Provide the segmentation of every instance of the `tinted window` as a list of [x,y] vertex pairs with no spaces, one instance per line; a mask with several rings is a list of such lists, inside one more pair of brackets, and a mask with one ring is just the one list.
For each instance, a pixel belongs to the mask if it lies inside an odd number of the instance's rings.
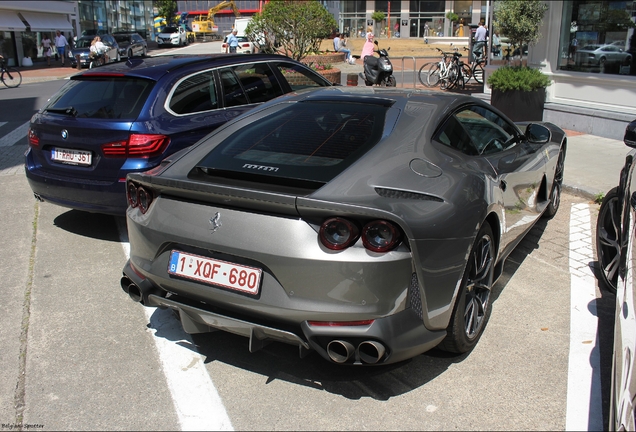
[[322,77],[298,65],[291,63],[279,62],[276,65],[289,84],[292,90],[298,90],[309,87],[318,87],[327,85]]
[[[247,97],[248,103],[258,103],[267,101],[283,94],[285,94],[275,78],[272,71],[267,63],[255,63],[257,64],[241,65],[233,67],[227,69],[232,70],[240,83],[243,92]],[[233,90],[236,91],[233,80],[227,80]],[[226,69],[221,71],[221,77],[225,76],[223,73]],[[229,100],[226,96],[226,107]],[[224,81],[224,91],[225,87],[226,80]],[[234,100],[230,100],[229,102],[235,102]]]
[[445,124],[436,139],[444,144],[455,148],[469,155],[492,154],[506,149],[515,144],[516,132],[515,128],[495,113],[483,107],[473,106],[455,113]]
[[226,175],[230,171],[235,176],[248,178],[252,176],[262,177],[261,181],[277,183],[294,179],[300,181],[327,182],[354,162],[377,143],[381,138],[387,107],[375,104],[318,102],[302,102],[293,104],[257,121],[250,123],[231,135],[217,146],[199,164],[209,175]]
[[211,110],[218,108],[218,100],[215,87],[215,80],[213,71],[208,71],[189,76],[178,83],[173,93],[169,98],[168,107],[173,113],[182,115]]
[[225,107],[229,107],[247,104],[247,98],[240,84],[239,79],[231,68],[227,68],[220,71],[221,86],[223,90]]
[[93,77],[88,79],[73,79],[51,100],[46,109],[56,108],[57,109],[73,107],[77,112],[77,118],[97,118],[133,120],[137,118],[155,82],[146,80],[114,77]]
[[177,33],[178,31],[179,30],[175,27],[165,27],[162,33]]

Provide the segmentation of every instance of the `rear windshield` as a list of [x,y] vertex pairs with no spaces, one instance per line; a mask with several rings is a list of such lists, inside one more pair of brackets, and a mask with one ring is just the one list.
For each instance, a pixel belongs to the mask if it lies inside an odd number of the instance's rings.
[[287,185],[287,180],[325,183],[329,181],[358,159],[378,142],[382,134],[387,107],[375,104],[319,102],[315,101],[296,103],[243,127],[215,147],[198,165],[206,174]]
[[73,108],[74,115],[79,118],[96,118],[133,120],[137,118],[154,84],[153,81],[135,78],[106,76],[102,77],[84,77],[72,80],[63,87],[50,101],[43,111],[52,110],[58,111],[62,109]]
[[91,46],[92,38],[81,38],[76,41],[75,46],[78,48],[87,48]]

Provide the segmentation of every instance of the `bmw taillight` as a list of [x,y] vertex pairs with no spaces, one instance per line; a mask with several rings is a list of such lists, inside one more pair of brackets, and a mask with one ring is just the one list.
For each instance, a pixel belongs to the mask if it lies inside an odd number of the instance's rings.
[[162,153],[170,142],[170,137],[164,135],[154,134],[131,134],[127,140],[116,141],[102,145],[102,151],[105,157],[132,157],[147,158],[157,156]]
[[362,231],[362,239],[364,247],[374,252],[387,252],[395,248],[401,242],[401,232],[398,227],[389,221],[378,220],[376,221],[372,221],[365,225]]
[[33,129],[29,128],[28,133],[28,142],[30,146],[34,146],[35,147],[39,146],[39,138],[36,133]]
[[355,224],[343,218],[335,217],[327,220],[321,225],[319,235],[320,240],[324,246],[332,250],[342,250],[352,245],[357,241],[359,234],[359,230]]
[[129,205],[133,208],[137,208],[138,207],[142,214],[146,213],[151,205],[154,199],[153,193],[150,189],[140,185],[138,185],[131,181],[128,181],[126,190]]

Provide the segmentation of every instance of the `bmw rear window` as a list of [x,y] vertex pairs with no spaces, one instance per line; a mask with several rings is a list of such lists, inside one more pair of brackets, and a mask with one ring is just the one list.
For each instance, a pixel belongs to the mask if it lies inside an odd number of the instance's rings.
[[73,79],[68,83],[55,95],[44,109],[45,112],[58,113],[64,112],[79,118],[93,118],[135,120],[143,107],[154,84],[153,81],[128,77],[105,76],[95,77],[83,77],[79,79]]
[[293,181],[326,183],[352,164],[380,140],[388,107],[380,104],[307,101],[293,104],[270,115],[255,121],[232,134],[212,150],[197,166],[209,175],[279,184],[293,185]]

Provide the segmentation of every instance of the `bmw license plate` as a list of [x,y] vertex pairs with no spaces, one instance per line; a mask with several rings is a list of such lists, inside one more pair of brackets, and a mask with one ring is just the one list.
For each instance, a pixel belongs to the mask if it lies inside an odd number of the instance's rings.
[[239,265],[223,261],[203,257],[174,250],[172,249],[168,269],[168,273],[174,275],[183,277],[212,285],[216,285],[242,292],[254,295],[258,294],[260,286],[260,281],[262,273],[261,269]]
[[69,164],[77,165],[90,166],[92,162],[92,155],[90,151],[86,151],[69,149],[57,148],[53,148],[51,158],[54,161]]

